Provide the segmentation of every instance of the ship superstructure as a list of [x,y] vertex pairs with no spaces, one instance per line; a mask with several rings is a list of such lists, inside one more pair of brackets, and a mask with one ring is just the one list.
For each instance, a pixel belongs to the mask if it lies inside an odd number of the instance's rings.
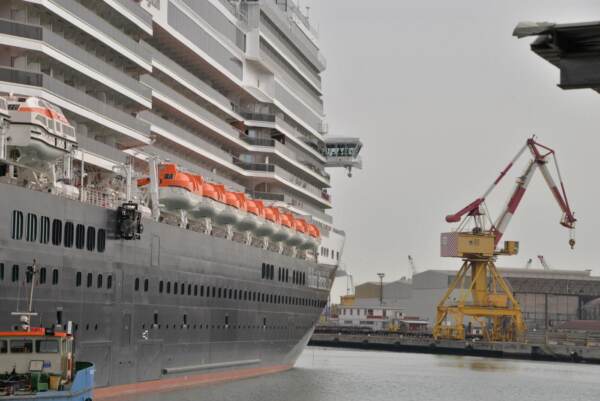
[[7,310],[22,300],[26,267],[34,256],[41,264],[39,293],[47,302],[39,306],[42,323],[62,325],[67,319],[75,322],[82,356],[96,364],[98,386],[123,384],[215,370],[254,369],[291,366],[306,342],[327,296],[343,250],[344,232],[334,227],[328,211],[332,206],[328,167],[360,168],[361,142],[355,138],[329,138],[322,97],[321,74],[326,67],[313,25],[293,1],[281,0],[239,1],[215,0],[13,0],[0,2],[0,195],[2,230],[0,234],[0,300]]

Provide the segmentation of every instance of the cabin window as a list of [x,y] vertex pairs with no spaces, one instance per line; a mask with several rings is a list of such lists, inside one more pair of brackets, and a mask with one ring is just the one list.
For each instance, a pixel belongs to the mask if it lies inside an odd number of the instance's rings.
[[141,279],[137,278],[136,277],[134,287],[135,291],[139,291],[140,284],[140,280]]
[[112,288],[112,275],[109,275],[107,278],[107,288],[110,289]]
[[92,287],[93,277],[92,273],[88,273],[87,276],[87,283],[86,283],[88,288]]
[[54,269],[52,273],[52,283],[53,285],[57,285],[59,281],[59,273],[57,269]]
[[150,280],[146,279],[144,281],[144,292],[148,292],[149,288],[149,281]]
[[28,212],[27,217],[27,225],[26,240],[30,242],[35,242],[37,239],[37,215]]
[[59,353],[59,342],[56,340],[36,340],[36,353]]
[[97,238],[97,246],[98,252],[102,253],[105,251],[106,241],[106,231],[103,229],[98,229]]
[[190,284],[188,284],[188,296],[192,295],[191,294],[192,289],[192,285]]
[[74,224],[71,222],[66,222],[64,228],[64,246],[70,249],[73,245],[74,237]]
[[17,240],[21,240],[23,235],[23,215],[22,211],[14,210],[12,216],[12,230],[11,235],[12,239]]
[[87,250],[90,251],[94,251],[95,249],[96,244],[95,243],[96,239],[96,235],[95,228],[91,226],[87,228]]
[[54,219],[52,225],[52,244],[56,246],[57,246],[61,245],[62,241],[62,222],[58,219]]
[[46,268],[41,268],[39,274],[39,284],[45,284],[46,280]]
[[266,273],[266,267],[265,263],[262,263],[261,276],[262,279],[265,279]]
[[179,289],[178,283],[175,282],[173,285],[173,291],[174,295],[177,295],[178,293],[178,287]]
[[19,266],[17,265],[13,265],[12,270],[12,282],[17,282],[19,279]]
[[3,281],[4,279],[4,263],[0,263],[0,281]]
[[204,286],[202,286],[204,285],[200,286],[200,296],[204,296]]
[[0,340],[0,354],[4,354],[7,353],[8,347],[7,341],[5,340]]
[[167,282],[166,289],[166,293],[169,294],[170,294],[171,290],[171,282]]
[[216,287],[212,287],[212,297],[215,298],[216,296]]
[[194,296],[197,296],[198,294],[198,285],[194,285]]
[[75,241],[77,249],[83,249],[85,244],[85,226],[79,223],[76,227],[76,239]]
[[32,353],[33,349],[33,344],[32,340],[10,340],[10,352],[13,353]]
[[32,266],[28,266],[26,270],[26,282],[30,284],[33,278],[33,268]]
[[76,275],[76,286],[79,287],[81,286],[82,282],[82,274],[81,272],[77,272]]
[[181,295],[185,295],[185,283],[181,283],[180,290]]
[[102,274],[99,274],[97,277],[97,288],[102,288],[103,282],[103,278]]
[[45,216],[41,216],[40,221],[40,243],[45,244],[49,243],[50,237],[50,220],[49,218]]
[[159,293],[163,293],[164,287],[164,281],[161,280],[159,283]]

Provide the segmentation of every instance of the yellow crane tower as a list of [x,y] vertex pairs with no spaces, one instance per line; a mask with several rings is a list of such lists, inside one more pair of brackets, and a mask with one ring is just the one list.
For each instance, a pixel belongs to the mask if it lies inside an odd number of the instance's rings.
[[[460,258],[464,261],[462,266],[438,305],[433,334],[436,339],[446,339],[465,340],[465,325],[480,333],[486,341],[522,341],[527,330],[518,301],[514,296],[510,287],[494,266],[498,255],[517,255],[519,243],[515,241],[505,241],[501,249],[497,247],[525,192],[536,169],[540,170],[563,214],[560,224],[572,230],[569,242],[572,249],[575,244],[573,233],[576,220],[570,208],[554,150],[539,143],[531,137],[483,195],[456,213],[445,217],[448,223],[460,223],[455,231],[441,234],[441,256]],[[523,174],[517,179],[515,188],[504,209],[495,222],[491,221],[485,202],[487,197],[527,149],[533,157],[528,163]],[[561,188],[556,185],[547,165],[552,159],[554,163]]]

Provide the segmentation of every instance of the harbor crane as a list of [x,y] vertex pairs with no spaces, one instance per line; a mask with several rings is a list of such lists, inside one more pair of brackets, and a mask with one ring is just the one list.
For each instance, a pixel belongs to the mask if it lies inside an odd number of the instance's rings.
[[[468,326],[481,332],[485,341],[521,341],[527,330],[519,304],[508,284],[495,268],[495,261],[498,255],[517,255],[519,243],[515,241],[505,241],[502,248],[498,247],[511,219],[515,213],[536,170],[540,170],[562,212],[560,224],[569,229],[571,233],[569,244],[573,249],[575,242],[573,232],[576,220],[568,201],[554,150],[539,143],[534,136],[528,139],[525,144],[511,161],[501,172],[484,194],[456,213],[445,217],[448,223],[460,223],[455,231],[441,234],[441,256],[462,258],[463,262],[462,266],[438,305],[433,334],[436,339],[464,340],[466,336],[465,329],[465,320],[469,322]],[[488,196],[518,160],[528,149],[532,157],[527,164],[523,174],[517,178],[515,187],[507,203],[498,218],[493,223],[485,203]],[[550,162],[554,163],[560,186],[556,185],[548,166]]]
[[544,270],[551,270],[551,269],[549,265],[546,261],[544,256],[543,255],[539,255],[537,256]]

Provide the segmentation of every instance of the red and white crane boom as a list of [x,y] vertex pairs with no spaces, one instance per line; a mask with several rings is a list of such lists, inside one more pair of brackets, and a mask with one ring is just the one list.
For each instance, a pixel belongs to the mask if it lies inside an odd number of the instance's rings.
[[[563,214],[560,223],[573,231],[576,220],[569,204],[561,174],[558,165],[556,155],[554,150],[537,142],[533,137],[528,139],[526,143],[518,152],[483,195],[456,213],[445,217],[447,222],[460,222],[464,215],[475,218],[477,229],[484,230],[477,221],[479,216],[484,215],[483,205],[486,199],[526,150],[529,149],[532,156],[523,173],[517,180],[515,188],[503,210],[493,225],[489,228],[489,232],[495,234],[495,244],[499,243],[523,197],[536,169],[540,169],[544,178]],[[550,157],[554,162],[560,185],[560,189],[556,184],[548,168],[548,164]],[[573,247],[576,241],[571,237],[568,243]]]

